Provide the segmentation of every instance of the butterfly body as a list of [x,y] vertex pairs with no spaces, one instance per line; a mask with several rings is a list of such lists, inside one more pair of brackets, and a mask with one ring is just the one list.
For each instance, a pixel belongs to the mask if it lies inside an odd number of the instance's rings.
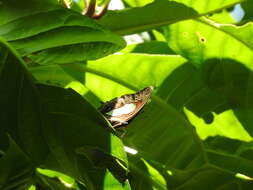
[[149,99],[153,90],[153,86],[149,86],[133,94],[127,94],[122,96],[118,98],[115,98],[107,102],[99,109],[102,114],[109,120],[113,127],[119,127],[119,126],[128,124],[128,121],[135,117],[138,112],[142,109]]

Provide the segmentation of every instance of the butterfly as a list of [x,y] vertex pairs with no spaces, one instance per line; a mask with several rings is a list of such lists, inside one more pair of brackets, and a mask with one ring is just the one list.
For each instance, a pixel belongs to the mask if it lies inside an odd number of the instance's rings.
[[115,98],[109,101],[104,103],[99,109],[100,112],[107,118],[114,128],[122,126],[128,124],[128,121],[135,117],[147,102],[149,100],[153,90],[153,86],[149,86],[133,94],[129,94],[123,95],[120,97]]

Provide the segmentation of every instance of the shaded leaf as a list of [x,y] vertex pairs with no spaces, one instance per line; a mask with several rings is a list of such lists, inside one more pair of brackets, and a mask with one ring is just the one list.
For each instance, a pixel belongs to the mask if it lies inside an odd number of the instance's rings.
[[[65,173],[85,183],[90,189],[99,188],[99,181],[91,179],[89,175],[89,171],[95,171],[103,177],[103,172],[100,168],[96,169],[87,159],[81,159],[75,152],[77,148],[86,145],[93,146],[108,154],[109,158],[111,154],[123,162],[127,163],[126,156],[120,139],[114,135],[109,133],[114,131],[108,125],[101,114],[100,114],[87,102],[79,95],[71,90],[67,90],[57,87],[35,84],[33,79],[14,50],[9,47],[5,42],[1,42],[1,49],[3,52],[1,59],[1,106],[6,108],[1,114],[1,130],[5,135],[7,132],[20,147],[27,157],[33,161],[33,167],[40,166]],[[115,162],[110,166],[117,168],[120,164]],[[83,164],[89,167],[83,168]],[[111,147],[118,147],[112,149]]]
[[33,165],[32,161],[28,158],[11,138],[9,138],[10,142],[10,145],[4,156],[0,158],[0,165],[1,169],[0,176],[0,188],[4,190],[10,189],[14,189],[21,190],[29,187],[33,182],[33,177],[34,173],[33,169]]

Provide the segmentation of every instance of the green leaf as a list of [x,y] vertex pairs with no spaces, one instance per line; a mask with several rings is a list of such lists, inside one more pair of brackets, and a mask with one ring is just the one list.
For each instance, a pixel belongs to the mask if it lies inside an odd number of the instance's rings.
[[[102,177],[100,181],[97,179],[92,180],[92,170],[96,171],[99,175],[103,176],[103,170],[92,165],[87,158],[80,158],[76,151],[78,148],[86,146],[97,148],[102,152],[108,153],[108,157],[117,158],[126,165],[127,161],[121,140],[110,132],[116,133],[112,129],[108,127],[108,122],[87,102],[78,94],[73,91],[51,86],[35,84],[33,79],[30,74],[26,69],[23,62],[14,50],[8,46],[5,42],[1,42],[1,55],[0,59],[1,67],[0,83],[1,95],[1,106],[7,109],[1,111],[1,130],[4,134],[8,133],[21,148],[28,158],[32,160],[35,167],[38,166],[59,171],[71,176],[83,182],[91,189],[97,188],[102,185]],[[109,166],[116,169],[123,167],[117,162],[114,162]]]
[[57,178],[51,178],[43,175],[37,174],[37,178],[40,178],[37,180],[38,182],[36,185],[36,189],[45,189],[52,190],[56,189],[67,190],[79,190],[79,188],[72,187],[72,186],[66,183],[62,183],[62,181],[61,181]]
[[194,189],[200,190],[204,188],[205,189],[223,189],[227,190],[231,189],[235,189],[237,190],[242,189],[246,190],[252,188],[253,184],[251,180],[244,180],[240,178],[236,178],[234,174],[211,165],[207,165],[207,166],[201,168],[194,171],[184,172],[178,172],[173,175],[176,175],[174,179],[173,178],[169,178],[169,180],[171,180],[170,188],[173,188],[185,190],[193,188]]
[[8,23],[25,16],[35,14],[39,12],[42,12],[49,9],[54,9],[56,3],[57,5],[58,3],[58,2],[54,0],[47,0],[43,1],[37,0],[25,0],[21,2],[18,0],[3,0],[1,1],[2,3],[0,9],[0,15],[1,19],[0,24],[1,25]]
[[39,184],[36,185],[41,186],[45,188],[57,189],[57,187],[60,189],[75,189],[79,190],[80,189],[76,183],[74,179],[59,172],[54,171],[45,169],[37,168],[37,173],[38,180],[37,180]]
[[158,184],[160,185],[158,187],[162,189],[166,189],[166,182],[164,178],[158,170],[151,165],[146,161],[143,158],[142,160],[146,166],[149,174],[150,174],[150,178]]
[[104,184],[103,189],[106,190],[131,190],[131,188],[128,182],[124,182],[126,183],[124,184],[119,183],[119,181],[117,181],[113,175],[108,171],[107,170],[105,176],[104,180]]
[[0,79],[0,85],[1,93],[0,104],[4,109],[1,110],[1,132],[2,130],[4,135],[7,131],[13,139],[21,148],[25,152],[32,158],[35,163],[40,163],[45,160],[48,153],[48,149],[46,144],[42,136],[42,123],[41,119],[42,115],[41,105],[38,98],[38,92],[34,83],[33,79],[26,69],[24,63],[17,54],[15,50],[8,46],[5,42],[1,40],[0,43],[0,49],[2,53],[0,55],[1,70]]
[[151,177],[150,179],[150,174],[147,169],[146,165],[145,165],[143,160],[138,157],[138,156],[131,155],[129,156],[130,170],[130,176],[129,178],[132,189],[141,190],[141,189],[152,190],[154,186],[159,187],[161,187],[160,186],[156,184],[156,181],[152,181]]
[[[113,55],[93,62],[93,61],[88,62],[86,67],[83,68],[87,72],[86,77],[85,85],[96,95],[103,101],[107,101],[113,97],[122,95],[144,87],[152,85],[158,88],[163,82],[169,73],[173,72],[174,69],[178,67],[185,62],[184,58],[175,55],[169,56],[159,55],[137,54],[127,54],[125,55]],[[101,92],[103,89],[111,89],[106,93]],[[133,90],[129,90],[130,87]]]
[[[239,141],[217,136],[217,137],[212,138],[208,138],[205,143],[208,157],[209,157],[209,161],[210,163],[223,168],[234,172],[237,173],[245,174],[247,176],[252,176],[252,169],[249,164],[252,160],[252,142],[248,142],[250,143]],[[225,163],[224,160],[228,160]]]
[[[194,111],[201,114],[201,110],[217,110],[212,107],[219,103],[223,103],[224,99],[211,90],[203,81],[200,73],[206,70],[199,70],[189,63],[184,63],[187,61],[179,56],[168,56],[140,54],[126,54],[124,55],[115,55],[92,62],[90,61],[85,69],[86,73],[86,78],[85,83],[97,96],[106,101],[131,91],[125,88],[140,89],[146,86],[153,85],[158,87],[152,97],[151,103],[145,106],[144,111],[139,114],[127,127],[127,132],[123,138],[126,145],[137,150],[137,154],[145,159],[150,160],[159,164],[171,171],[172,175],[165,181],[171,181],[173,187],[182,185],[182,188],[198,187],[203,188],[204,184],[196,184],[195,179],[202,175],[206,185],[208,183],[213,183],[210,189],[226,185],[227,180],[234,180],[237,172],[252,177],[252,169],[245,170],[245,166],[251,162],[251,157],[244,161],[241,156],[234,158],[233,153],[225,157],[217,151],[211,152],[205,148],[190,124],[185,119],[181,111],[184,106],[188,106]],[[226,136],[237,138],[244,140],[251,140],[247,133],[241,134],[243,129],[234,128],[227,132]],[[214,99],[199,99],[204,102],[202,107],[197,95],[199,89],[204,88],[200,92],[203,97],[210,97]],[[236,162],[243,162],[243,164],[230,169],[228,168]],[[226,160],[229,162],[227,166],[220,164]],[[210,176],[211,180],[207,180],[208,176]],[[170,103],[175,107],[171,108]],[[218,176],[225,176],[223,179]],[[245,184],[241,180],[239,183]],[[223,124],[218,126],[222,128]],[[218,182],[214,183],[215,179]],[[195,86],[190,85],[195,84]]]
[[[240,27],[233,25],[225,25],[219,24],[207,19],[200,19],[194,20],[180,22],[172,25],[168,28],[164,27],[165,34],[168,41],[170,47],[177,53],[185,57],[194,63],[198,66],[206,60],[212,58],[230,58],[242,63],[247,67],[251,62],[252,47],[252,41],[250,38],[252,31],[252,24],[250,23]],[[237,50],[242,50],[243,54],[237,54]]]
[[[18,52],[4,41],[0,41],[0,103],[2,110],[0,116],[0,164],[4,172],[0,174],[0,185],[6,189],[26,189],[32,185],[38,189],[67,189],[58,176],[62,174],[70,176],[77,184],[71,188],[92,190],[111,189],[163,189],[237,189],[253,189],[252,144],[252,96],[252,24],[248,23],[240,27],[221,23],[232,23],[229,12],[234,5],[244,1],[240,0],[193,1],[183,0],[171,1],[161,0],[145,5],[148,1],[139,2],[141,7],[109,12],[97,22],[80,14],[84,5],[70,9],[63,9],[56,0],[41,1],[37,0],[28,0],[21,2],[14,0],[3,0],[0,9],[0,36],[7,39]],[[97,109],[100,100],[107,101],[125,94],[132,93],[150,85],[155,86],[151,98],[140,112],[122,129],[113,129],[105,118]],[[116,55],[100,58],[120,50],[125,44],[121,37],[115,35],[103,27],[123,35],[158,28],[159,32],[148,32],[152,41],[128,46]],[[55,172],[52,179],[35,172],[37,167]],[[26,63],[20,58],[19,53],[23,56]],[[135,148],[135,153],[131,152],[129,148]],[[95,61],[85,61],[88,59],[99,59]],[[153,41],[158,38],[161,42]],[[164,31],[167,42],[163,36]]]
[[[148,30],[162,26],[178,22],[184,20],[191,19],[218,11],[241,2],[243,0],[228,0],[224,1],[220,0],[209,2],[211,1],[206,1],[200,0],[192,2],[183,0],[181,1],[172,1],[163,0],[159,1],[156,1],[143,7],[132,8],[119,11],[113,11],[109,12],[99,20],[99,23],[108,28],[116,33],[123,35],[136,33]],[[122,22],[123,19],[126,22]]]
[[[63,172],[70,175],[74,175],[77,179],[81,178],[85,178],[85,182],[90,179],[85,176],[78,176],[85,171],[88,173],[92,168],[95,171],[93,164],[85,158],[80,158],[78,151],[81,147],[88,151],[90,148],[94,149],[98,149],[99,153],[101,151],[127,162],[121,141],[115,136],[107,132],[106,129],[107,124],[94,108],[81,98],[82,97],[71,90],[65,90],[61,88],[51,87],[41,85],[39,86],[40,93],[43,98],[43,104],[47,110],[44,132],[46,134],[45,138],[53,156],[56,162],[51,162],[54,160],[48,159],[49,162],[45,163],[47,167],[57,166],[62,169],[64,168]],[[84,169],[83,164],[89,165],[90,168]],[[118,163],[114,162],[112,165],[117,168]],[[117,147],[117,149],[112,149],[112,147]],[[96,183],[100,183],[98,179]]]
[[156,40],[152,41],[150,41],[141,43],[128,45],[127,47],[120,51],[121,52],[125,54],[126,53],[139,53],[156,54],[174,54],[174,52],[169,48],[167,43],[165,42],[154,41]]
[[[9,14],[8,10],[12,11],[7,2],[3,2],[4,11],[7,11],[6,15],[2,15],[6,18],[0,24],[0,35],[9,41],[23,56],[27,56],[34,61],[40,64],[65,63],[69,63],[77,61],[83,61],[89,59],[96,59],[107,55],[119,50],[125,46],[125,42],[118,36],[103,28],[94,21],[87,17],[70,10],[62,8],[59,6],[49,6],[47,10],[37,10],[37,12],[32,11],[31,14],[26,13],[25,15],[16,15],[15,20],[13,20],[11,13]],[[22,8],[23,5],[17,2],[16,7]]]
[[243,141],[250,141],[253,139],[252,138],[247,132],[244,128],[242,124],[238,120],[235,114],[232,110],[228,110],[222,113],[216,115],[215,113],[214,118],[214,119],[210,124],[204,123],[203,119],[199,118],[191,112],[186,110],[186,114],[188,117],[190,121],[196,128],[198,135],[203,139],[207,138],[209,136],[221,135],[227,137],[239,139]]
[[[108,28],[114,32],[122,35],[131,34],[155,28],[160,26],[170,24],[182,20],[189,18],[193,18],[198,16],[194,10],[187,7],[182,4],[170,1],[158,1],[155,3],[146,5],[145,7],[134,8],[127,10],[117,11],[113,11],[109,12],[99,20],[100,24]],[[155,15],[159,15],[159,17],[153,16]],[[126,22],[122,22],[122,20],[126,20]],[[180,12],[180,15],[176,14]]]
[[[166,35],[171,48],[176,52],[187,58],[190,61],[194,63],[197,67],[201,68],[202,72],[201,77],[207,88],[220,97],[220,101],[216,102],[217,107],[207,108],[205,112],[216,111],[219,113],[227,109],[233,109],[236,114],[237,119],[231,119],[234,120],[239,120],[243,126],[250,134],[252,136],[252,130],[250,126],[251,117],[249,115],[252,106],[251,102],[252,92],[252,77],[251,66],[253,53],[252,50],[252,41],[250,37],[252,32],[252,24],[250,23],[240,27],[233,25],[228,25],[216,24],[208,20],[199,19],[199,20],[186,21],[173,25],[168,29],[165,28]],[[195,125],[201,125],[201,123],[195,123]],[[206,101],[208,96],[205,97]]]
[[42,83],[67,88],[71,88],[80,94],[87,100],[95,107],[100,107],[101,103],[98,97],[97,97],[87,88],[82,84],[85,80],[85,73],[83,70],[83,66],[84,68],[85,64],[79,63],[72,63],[74,64],[60,65],[62,66],[56,65],[33,67],[28,68],[30,69],[36,79],[37,80]]
[[7,189],[15,189],[20,190],[28,188],[33,182],[33,166],[32,162],[17,145],[10,137],[9,140],[10,145],[8,150],[6,151],[5,155],[0,158],[0,165],[1,169],[0,176],[0,188],[4,190]]

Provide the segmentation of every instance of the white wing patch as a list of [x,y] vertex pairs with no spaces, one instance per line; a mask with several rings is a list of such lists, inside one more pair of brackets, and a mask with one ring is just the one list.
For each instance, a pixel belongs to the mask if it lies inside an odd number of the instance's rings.
[[111,110],[110,112],[106,113],[107,114],[114,117],[117,116],[119,116],[125,114],[129,114],[129,113],[134,111],[136,107],[136,105],[134,104],[125,104],[125,105],[119,108]]

